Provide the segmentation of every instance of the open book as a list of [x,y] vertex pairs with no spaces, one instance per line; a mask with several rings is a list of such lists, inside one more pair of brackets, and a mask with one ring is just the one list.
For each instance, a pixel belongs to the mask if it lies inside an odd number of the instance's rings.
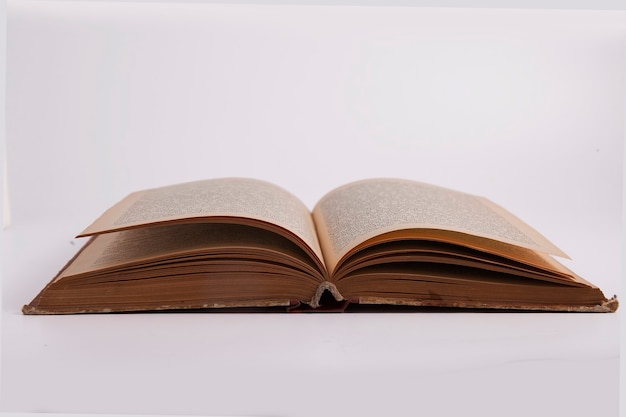
[[108,210],[80,235],[91,237],[81,250],[23,310],[24,314],[53,314],[232,308],[284,307],[288,310],[341,310],[350,305],[386,305],[563,311],[613,312],[619,306],[616,298],[607,299],[600,290],[559,263],[550,255],[565,256],[557,247],[510,213],[484,198],[409,180],[373,179],[347,184],[326,194],[311,212],[298,198],[276,185],[254,179],[220,178],[134,192]]

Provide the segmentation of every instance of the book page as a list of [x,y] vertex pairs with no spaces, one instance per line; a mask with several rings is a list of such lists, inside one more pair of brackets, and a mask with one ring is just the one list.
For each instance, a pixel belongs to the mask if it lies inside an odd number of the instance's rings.
[[132,228],[144,225],[170,222],[222,218],[260,220],[283,228],[302,240],[319,259],[323,259],[320,247],[309,210],[298,198],[280,187],[264,181],[245,178],[218,178],[151,189],[132,193],[107,211],[79,235],[85,236]]
[[177,224],[124,230],[95,236],[66,267],[54,281],[57,281],[66,276],[79,275],[102,270],[119,268],[137,264],[152,262],[159,259],[173,262],[183,258],[192,262],[195,256],[205,259],[209,253],[221,258],[234,257],[238,259],[269,260],[285,263],[290,260],[295,268],[308,271],[312,275],[320,275],[321,273],[311,258],[301,249],[291,241],[275,233],[269,231],[238,224],[199,223],[197,224]]
[[536,231],[502,208],[484,198],[448,189],[414,181],[393,179],[375,179],[360,181],[342,186],[332,191],[322,198],[315,208],[313,214],[322,248],[328,267],[332,271],[343,256],[361,243],[378,235],[395,231],[411,229],[432,229],[458,232],[490,239],[530,249],[562,256],[566,255]]

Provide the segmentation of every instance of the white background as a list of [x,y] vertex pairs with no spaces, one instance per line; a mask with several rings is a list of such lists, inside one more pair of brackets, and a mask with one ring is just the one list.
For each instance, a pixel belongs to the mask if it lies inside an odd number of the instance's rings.
[[619,352],[618,315],[511,314],[261,315],[146,315],[23,317],[19,311],[75,252],[82,241],[71,239],[100,213],[128,193],[138,189],[218,176],[248,176],[265,179],[289,189],[311,207],[325,192],[350,180],[380,176],[406,177],[487,196],[537,228],[573,258],[565,264],[612,295],[621,292],[623,150],[626,79],[626,13],[611,11],[488,9],[449,9],[398,7],[8,1],[7,30],[7,149],[11,223],[3,237],[3,319],[0,411],[37,412],[294,415],[414,415],[417,409],[429,415],[617,414]]

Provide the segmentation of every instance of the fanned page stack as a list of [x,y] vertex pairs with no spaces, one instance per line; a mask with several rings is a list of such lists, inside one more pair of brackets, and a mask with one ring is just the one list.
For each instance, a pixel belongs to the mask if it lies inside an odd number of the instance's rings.
[[349,305],[382,305],[555,311],[614,312],[618,306],[617,298],[606,299],[600,289],[578,276],[550,256],[566,256],[539,233],[502,208],[484,198],[418,182],[394,179],[371,179],[348,184],[331,191],[318,202],[311,214],[306,205],[284,189],[263,181],[241,178],[221,178],[169,186],[133,193],[108,210],[79,236],[91,236],[83,248],[22,311],[26,314],[56,314],[178,310],[224,311],[231,308],[254,311],[281,307],[288,311],[317,311],[342,310]]

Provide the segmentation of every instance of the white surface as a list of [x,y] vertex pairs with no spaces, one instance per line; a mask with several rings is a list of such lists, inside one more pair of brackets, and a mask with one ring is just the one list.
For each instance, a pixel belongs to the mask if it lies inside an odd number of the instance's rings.
[[23,317],[19,311],[79,248],[73,236],[110,205],[135,189],[216,176],[250,176],[270,180],[296,193],[311,207],[327,190],[353,179],[376,176],[409,177],[487,196],[535,226],[573,258],[567,265],[611,295],[620,292],[626,53],[626,29],[624,12],[432,9],[408,8],[49,2],[12,1],[8,8],[7,129],[12,225],[3,235],[3,317],[0,412],[43,412],[290,415],[448,415],[617,415],[619,342],[618,315],[432,313],[428,314],[330,315],[166,314],[51,317]]

